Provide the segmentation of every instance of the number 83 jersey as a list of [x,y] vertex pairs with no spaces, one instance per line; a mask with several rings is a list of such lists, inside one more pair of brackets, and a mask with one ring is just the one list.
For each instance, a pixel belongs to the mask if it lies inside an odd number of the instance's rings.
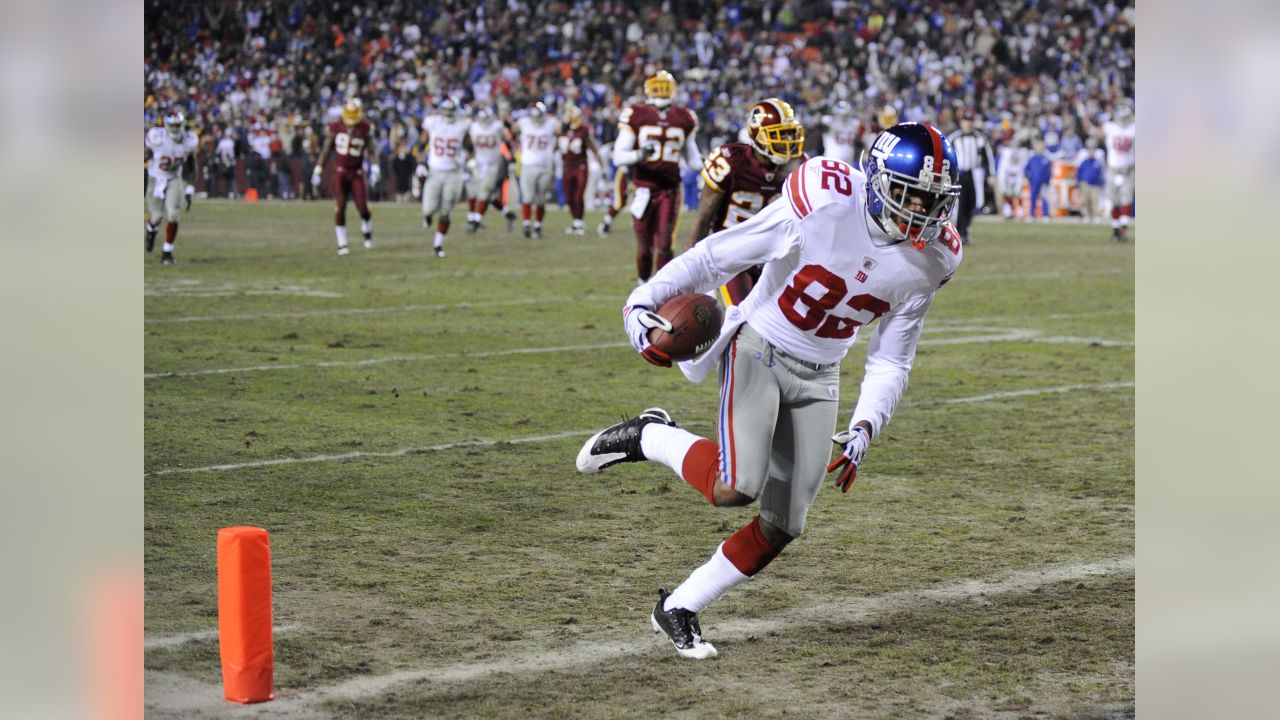
[[[634,291],[627,304],[659,307],[662,301],[681,292],[706,292],[752,264],[764,265],[759,281],[740,306],[730,309],[717,346],[683,368],[690,379],[701,381],[742,322],[747,322],[778,350],[810,363],[825,364],[841,361],[862,327],[881,320],[868,351],[868,377],[873,367],[883,367],[900,376],[902,388],[912,363],[923,320],[937,290],[951,278],[963,258],[960,237],[949,225],[919,252],[908,241],[896,242],[880,230],[866,209],[866,176],[842,161],[815,156],[787,177],[779,199],[746,221],[713,234],[663,268],[650,282]],[[900,388],[886,409],[890,414]]]

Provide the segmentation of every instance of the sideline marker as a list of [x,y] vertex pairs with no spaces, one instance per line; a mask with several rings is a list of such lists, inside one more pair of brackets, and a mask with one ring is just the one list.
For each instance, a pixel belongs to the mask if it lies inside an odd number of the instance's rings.
[[273,661],[271,569],[269,535],[265,529],[246,526],[220,528],[217,538],[219,636],[225,700],[244,704],[273,700]]

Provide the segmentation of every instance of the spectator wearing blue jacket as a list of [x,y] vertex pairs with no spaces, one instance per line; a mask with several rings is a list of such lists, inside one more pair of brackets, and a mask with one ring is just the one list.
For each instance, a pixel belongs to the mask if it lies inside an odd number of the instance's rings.
[[1101,196],[1105,178],[1104,154],[1095,141],[1091,140],[1088,147],[1081,151],[1077,164],[1076,180],[1081,204],[1081,222],[1097,223],[1102,220]]
[[1049,212],[1048,203],[1045,191],[1048,187],[1052,176],[1052,162],[1046,153],[1045,143],[1041,140],[1036,140],[1033,154],[1027,162],[1025,172],[1030,188],[1030,208],[1027,219],[1031,221],[1036,215],[1036,209],[1040,208],[1040,216],[1041,221],[1047,221]]

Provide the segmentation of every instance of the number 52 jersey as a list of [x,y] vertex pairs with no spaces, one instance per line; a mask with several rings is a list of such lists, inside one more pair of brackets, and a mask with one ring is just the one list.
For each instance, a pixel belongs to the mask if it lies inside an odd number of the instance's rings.
[[748,220],[711,235],[673,261],[630,295],[627,304],[656,308],[671,297],[684,292],[707,292],[751,265],[763,264],[760,280],[742,303],[729,309],[718,342],[699,358],[680,364],[686,376],[695,381],[705,379],[744,321],[780,351],[810,363],[825,364],[841,361],[863,326],[880,321],[868,348],[867,371],[854,420],[868,419],[875,435],[886,424],[906,384],[925,316],[938,289],[950,280],[962,260],[962,244],[950,224],[920,252],[909,241],[893,242],[866,212],[866,175],[843,162],[825,157],[811,158],[788,176],[779,199]]

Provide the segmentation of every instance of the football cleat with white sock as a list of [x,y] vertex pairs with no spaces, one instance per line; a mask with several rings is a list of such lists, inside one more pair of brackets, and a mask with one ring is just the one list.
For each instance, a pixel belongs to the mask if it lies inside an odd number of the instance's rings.
[[636,417],[602,430],[591,437],[582,447],[576,459],[577,469],[583,473],[592,474],[617,464],[625,462],[639,462],[647,459],[641,449],[641,433],[646,424],[655,423],[676,427],[675,423],[666,411],[660,408],[648,408]]
[[714,646],[703,639],[697,614],[682,608],[664,610],[664,605],[669,594],[666,590],[659,588],[659,599],[651,615],[651,623],[655,633],[665,633],[671,641],[680,656],[696,659],[709,659],[717,656],[718,652]]

